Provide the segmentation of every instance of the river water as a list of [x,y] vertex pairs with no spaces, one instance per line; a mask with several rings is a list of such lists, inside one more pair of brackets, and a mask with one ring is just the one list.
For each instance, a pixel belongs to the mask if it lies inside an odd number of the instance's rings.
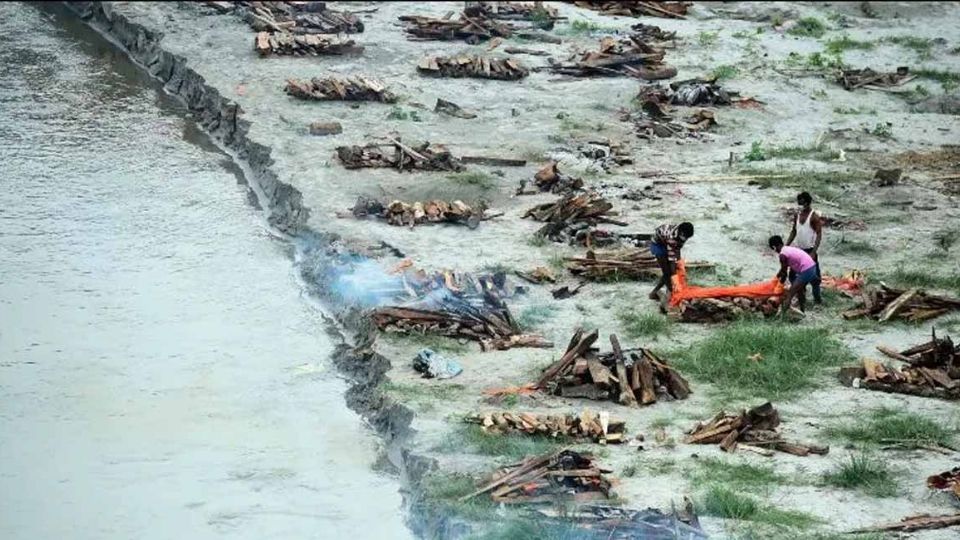
[[406,538],[396,480],[373,471],[377,440],[343,402],[344,385],[327,366],[331,346],[323,331],[318,311],[302,294],[285,243],[270,236],[227,157],[208,144],[178,105],[162,94],[126,58],[72,20],[22,4],[0,3],[0,292],[0,539]]

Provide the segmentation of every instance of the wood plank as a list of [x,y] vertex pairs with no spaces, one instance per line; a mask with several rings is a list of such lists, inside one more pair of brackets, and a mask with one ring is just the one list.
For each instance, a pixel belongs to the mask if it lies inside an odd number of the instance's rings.
[[598,338],[599,336],[598,330],[594,330],[582,338],[574,347],[569,350],[556,362],[548,368],[537,382],[535,386],[541,389],[563,369],[568,365],[573,363],[575,359],[585,353]]
[[641,403],[645,405],[657,402],[655,387],[653,367],[647,358],[639,358],[635,365],[638,370],[641,384],[641,392],[640,399]]
[[914,364],[915,360],[911,358],[889,348],[884,346],[876,346],[877,350],[883,354],[891,358],[899,360],[905,362],[909,364]]
[[599,360],[592,358],[587,361],[588,370],[593,383],[601,389],[609,389],[611,385],[611,378],[612,374],[608,368],[602,364]]
[[567,448],[563,448],[552,453],[531,459],[527,463],[489,483],[472,493],[463,496],[458,500],[461,502],[496,488],[504,484],[508,481],[530,472],[549,463]]
[[888,304],[881,312],[878,318],[878,322],[885,322],[894,316],[907,305],[906,304],[919,292],[917,288],[912,288],[900,294],[898,298]]

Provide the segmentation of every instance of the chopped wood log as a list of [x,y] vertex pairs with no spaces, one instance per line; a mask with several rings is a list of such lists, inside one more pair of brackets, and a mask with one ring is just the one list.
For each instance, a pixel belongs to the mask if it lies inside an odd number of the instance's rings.
[[429,143],[411,147],[402,143],[397,139],[390,139],[387,144],[370,143],[364,146],[345,146],[337,147],[336,152],[339,159],[347,169],[368,168],[395,168],[401,171],[410,170],[422,170],[459,172],[464,169],[463,164],[446,149],[440,146],[431,147]]
[[911,299],[919,293],[918,289],[914,288],[903,292],[896,299],[891,302],[882,310],[878,316],[878,322],[885,322],[902,310]]
[[334,134],[339,134],[343,132],[342,125],[338,122],[314,122],[309,125],[309,134],[317,136],[322,136]]
[[415,15],[398,17],[403,24],[404,32],[408,35],[408,39],[453,41],[460,40],[473,44],[479,43],[497,37],[507,38],[512,35],[514,29],[511,25],[503,23],[481,16],[470,17],[466,13],[462,13],[456,21],[449,18],[443,19]]
[[[280,29],[297,34],[334,34],[363,32],[364,26],[361,20],[353,13],[326,8],[325,2],[253,2],[243,1],[234,3],[244,9],[246,21],[255,31],[276,30]],[[207,2],[207,4],[225,4],[228,2]]]
[[481,17],[490,19],[513,20],[524,20],[534,22],[548,30],[552,28],[554,21],[565,19],[564,17],[559,17],[556,9],[545,5],[541,2],[528,3],[506,2],[467,2],[467,6],[464,11],[465,14],[474,18]]
[[619,16],[647,16],[680,19],[684,19],[689,6],[693,2],[675,1],[659,1],[655,2],[633,1],[587,0],[576,0],[571,2],[579,7],[597,11],[606,15]]
[[[434,110],[435,112],[458,118],[467,119],[473,119],[477,117],[476,113],[467,112],[455,103],[438,98]],[[465,157],[462,161],[468,162]]]
[[869,68],[861,69],[842,69],[837,77],[837,82],[843,86],[845,90],[853,90],[863,87],[890,87],[902,85],[916,77],[909,73],[909,68],[905,67],[898,67],[896,71],[888,73],[875,71]]
[[363,52],[363,47],[358,45],[353,40],[340,38],[335,36],[315,35],[297,35],[286,32],[259,32],[255,38],[255,50],[263,57],[273,55],[289,55],[306,56],[356,54]]
[[358,75],[348,78],[329,77],[325,78],[314,78],[307,80],[288,79],[285,88],[287,94],[300,99],[326,101],[375,101],[389,103],[395,102],[397,98],[381,81]]
[[734,452],[742,442],[754,447],[770,447],[775,450],[800,456],[814,454],[825,455],[829,450],[827,446],[808,445],[782,440],[778,431],[780,420],[778,411],[768,402],[753,409],[742,411],[740,415],[729,415],[722,411],[710,421],[706,423],[698,423],[688,434],[684,441],[688,444],[719,444],[724,451]]
[[605,413],[598,414],[585,410],[579,415],[570,414],[562,415],[542,415],[531,413],[513,413],[509,412],[495,413],[471,414],[464,418],[464,422],[479,424],[485,432],[496,435],[513,432],[517,432],[533,435],[546,435],[552,437],[567,437],[573,439],[581,439],[598,442],[622,443],[625,426],[624,420],[612,419],[602,422]]
[[587,360],[587,364],[589,375],[593,382],[598,388],[607,389],[611,387],[611,381],[612,375],[609,369],[605,366],[601,362],[593,357],[592,359]]
[[932,516],[924,514],[902,518],[900,522],[850,531],[852,533],[866,533],[873,532],[894,531],[911,532],[921,530],[926,530],[950,527],[960,525],[960,513],[949,515]]
[[[572,364],[578,357],[584,354],[599,337],[599,332],[595,330],[579,339],[577,343],[571,343],[564,355],[556,362],[545,370],[543,374],[536,384],[537,388],[544,388],[547,382],[551,380],[565,368]],[[582,335],[582,331],[578,331],[574,336]]]
[[430,76],[457,78],[467,77],[500,80],[518,80],[528,76],[529,72],[518,60],[511,58],[502,58],[468,54],[448,57],[436,56],[422,58],[418,64],[417,69],[419,73]]
[[524,503],[556,502],[569,497],[576,503],[589,500],[604,499],[610,496],[612,484],[603,474],[608,471],[597,465],[591,456],[566,449],[558,452],[528,459],[518,466],[508,468],[496,479],[472,493],[461,498],[460,502],[489,491],[494,502],[509,504]]
[[653,403],[657,401],[654,383],[654,376],[653,367],[647,358],[640,358],[635,364],[640,379],[641,387],[641,395],[640,402],[645,405]]
[[840,379],[845,385],[886,392],[908,394],[952,400],[960,399],[960,347],[956,346],[949,337],[938,338],[933,331],[931,341],[897,352],[881,346],[877,350],[888,356],[908,364],[900,369],[882,364],[868,358],[863,359],[860,366],[845,367],[840,369]]
[[535,56],[548,56],[551,54],[546,51],[526,48],[506,47],[503,51],[508,54],[523,54]]
[[[595,281],[603,281],[628,279],[635,280],[647,279],[658,277],[660,273],[659,266],[655,256],[650,252],[649,242],[644,242],[645,247],[603,251],[590,250],[582,257],[570,257],[565,259],[569,271],[580,278]],[[713,264],[701,261],[684,262],[687,269],[696,268],[711,268]]]
[[492,166],[522,166],[526,165],[527,161],[522,159],[503,158],[480,156],[462,156],[461,161],[465,163]]
[[570,58],[565,62],[554,63],[548,68],[555,73],[578,77],[601,76],[626,76],[649,80],[656,80],[670,78],[676,75],[677,69],[662,63],[665,55],[664,49],[648,44],[641,35],[634,34],[618,39],[611,37],[605,37],[600,40],[598,50],[588,51]]

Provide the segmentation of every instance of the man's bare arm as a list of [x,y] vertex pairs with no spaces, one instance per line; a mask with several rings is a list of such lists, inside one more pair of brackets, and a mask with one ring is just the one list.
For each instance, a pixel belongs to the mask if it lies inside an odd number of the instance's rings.
[[799,211],[794,217],[792,224],[791,231],[786,241],[786,245],[791,245],[794,240],[796,236],[797,228],[797,222],[799,218]]

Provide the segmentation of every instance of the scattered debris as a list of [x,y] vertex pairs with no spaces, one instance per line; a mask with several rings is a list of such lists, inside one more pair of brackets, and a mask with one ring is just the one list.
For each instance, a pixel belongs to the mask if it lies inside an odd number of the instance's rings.
[[589,227],[593,227],[600,223],[608,223],[626,227],[627,223],[611,218],[618,213],[612,211],[612,204],[595,192],[590,191],[577,194],[567,194],[554,202],[541,204],[527,210],[523,217],[546,223],[536,234],[541,237],[545,237],[556,242],[564,242],[576,237],[576,232]]
[[[647,279],[652,277],[659,276],[659,266],[654,255],[650,251],[648,246],[640,249],[625,249],[601,252],[588,251],[584,257],[576,257],[566,258],[567,266],[571,273],[585,279],[596,281],[606,281],[624,279]],[[709,268],[715,265],[705,262],[686,262],[686,268]]]
[[661,400],[687,399],[691,392],[688,383],[678,372],[649,350],[642,348],[622,350],[616,335],[609,336],[613,352],[598,355],[591,347],[599,335],[597,329],[584,336],[582,329],[577,329],[564,355],[545,370],[535,386],[551,393],[565,397],[598,400],[612,400],[627,406],[648,405]]
[[477,117],[477,114],[465,111],[465,110],[455,103],[439,98],[437,98],[436,104],[434,110],[434,112],[454,117],[465,119],[473,119]]
[[423,348],[413,360],[413,369],[419,373],[423,374],[423,378],[449,379],[458,375],[462,372],[462,368],[460,364],[454,360],[443,357],[432,350],[428,348]]
[[480,222],[495,216],[486,214],[486,207],[482,204],[473,209],[458,199],[451,202],[440,200],[419,201],[410,204],[395,200],[385,205],[378,200],[360,196],[352,209],[353,216],[360,218],[371,216],[375,216],[385,220],[391,225],[398,226],[411,226],[427,223],[451,223],[465,225],[472,229],[476,228]]
[[[408,170],[436,170],[458,172],[464,169],[460,161],[444,148],[439,146],[430,147],[430,143],[426,142],[418,146],[407,146],[398,139],[389,138],[387,143],[373,143],[362,146],[341,146],[336,149],[337,155],[346,169],[369,168],[395,168],[401,171]],[[393,152],[383,149],[386,147],[392,148]]]
[[472,17],[482,17],[492,19],[533,21],[540,27],[546,30],[552,29],[554,21],[566,19],[563,17],[559,17],[556,8],[545,6],[542,2],[528,3],[506,2],[493,2],[482,1],[478,2],[468,2],[464,13]]
[[951,469],[929,477],[927,479],[927,486],[931,489],[942,491],[948,491],[954,494],[958,498],[960,498],[960,467],[955,467]]
[[875,172],[873,185],[879,187],[887,187],[895,185],[900,182],[903,170],[899,168],[892,169],[879,169]]
[[926,530],[943,528],[960,525],[960,513],[950,515],[932,516],[928,514],[923,514],[902,518],[900,522],[851,531],[851,533],[863,533],[889,531],[894,531],[911,532],[921,530]]
[[955,346],[950,338],[938,338],[933,330],[931,341],[898,352],[882,346],[877,349],[886,356],[907,363],[901,370],[870,359],[863,359],[860,366],[846,367],[840,369],[840,381],[849,386],[891,393],[899,393],[952,400],[960,399],[960,346]]
[[434,56],[421,58],[417,68],[420,73],[433,76],[459,78],[465,77],[501,80],[518,80],[528,76],[529,71],[514,58],[500,58],[468,54],[463,54],[456,56],[448,57]]
[[[581,178],[574,178],[559,171],[557,162],[551,161],[534,175],[534,183],[539,192],[548,192],[559,194],[579,191],[583,189],[584,183]],[[517,192],[518,195],[529,193],[525,191],[526,180],[521,180],[521,185]]]
[[575,296],[585,285],[584,281],[572,286],[570,285],[565,285],[551,290],[551,294],[554,299],[561,300]]
[[648,80],[656,80],[670,78],[676,75],[677,69],[662,63],[665,53],[664,49],[647,44],[639,35],[632,35],[618,39],[608,36],[601,39],[599,49],[570,57],[566,63],[553,63],[549,68],[556,73],[578,77],[601,76],[628,76]]
[[[262,2],[258,1],[244,1],[235,3],[246,9],[244,17],[253,30],[259,31],[289,32],[295,34],[325,34],[358,33],[363,32],[365,26],[355,14],[328,9],[324,2],[301,2],[279,1]],[[207,2],[208,5],[222,2]]]
[[389,91],[381,81],[359,75],[348,78],[313,78],[309,80],[288,79],[286,83],[285,92],[289,95],[300,99],[326,101],[336,100],[345,101],[374,101],[392,103],[397,100],[396,95]]
[[255,50],[263,57],[271,55],[293,55],[300,56],[337,55],[359,53],[363,52],[363,47],[356,44],[353,40],[327,35],[297,35],[289,33],[276,33],[260,32],[255,37]]
[[657,46],[664,47],[670,42],[676,42],[676,31],[665,31],[657,25],[649,25],[642,23],[638,23],[631,26],[631,29],[635,35],[644,41],[649,42],[654,42]]
[[317,136],[322,136],[334,134],[339,134],[343,132],[342,125],[338,122],[314,122],[309,125],[309,134]]
[[728,92],[713,80],[697,79],[689,80],[671,83],[669,88],[673,91],[669,102],[675,105],[695,106],[693,105],[731,105],[731,95],[737,96],[737,92]]
[[462,40],[473,45],[495,37],[507,38],[513,34],[513,27],[482,16],[470,16],[462,12],[458,20],[447,18],[437,18],[415,15],[398,17],[403,24],[403,29],[408,35],[408,39],[417,40],[438,40],[447,41]]
[[524,460],[521,464],[503,469],[493,475],[493,480],[474,492],[461,498],[461,502],[489,491],[494,502],[507,504],[524,503],[554,503],[559,500],[570,499],[575,503],[579,503],[606,499],[611,496],[611,482],[603,475],[612,471],[598,466],[592,456],[567,449]]
[[738,415],[730,415],[722,411],[706,424],[699,422],[689,433],[684,442],[688,444],[718,444],[725,452],[735,452],[738,447],[758,447],[762,449],[771,449],[799,456],[806,456],[812,454],[826,455],[830,447],[800,444],[783,440],[778,431],[780,420],[779,414],[770,402],[762,404]]
[[845,319],[853,319],[863,317],[870,317],[883,323],[894,318],[915,322],[936,318],[953,310],[960,310],[960,299],[929,294],[916,288],[906,290],[890,288],[881,282],[879,287],[864,290],[861,296],[861,306],[841,313]]
[[600,12],[605,15],[616,16],[647,16],[668,18],[685,19],[689,6],[693,2],[675,1],[658,1],[654,2],[632,1],[585,0],[577,0],[572,2],[578,7],[589,9]]
[[863,87],[869,89],[892,87],[901,85],[914,79],[916,76],[909,74],[909,67],[898,67],[896,72],[878,72],[869,68],[861,69],[845,69],[841,70],[837,78],[837,82],[843,86],[846,90],[852,90]]
[[606,140],[592,140],[584,142],[578,145],[577,152],[581,157],[593,160],[592,166],[597,166],[607,172],[614,168],[614,167],[633,163],[633,159],[628,146],[621,142]]
[[545,415],[530,413],[497,412],[471,415],[465,418],[465,422],[479,424],[485,432],[496,434],[508,432],[522,432],[528,434],[536,434],[555,438],[564,437],[575,439],[585,439],[603,444],[625,442],[625,421],[610,418],[609,412],[603,411],[598,414],[585,410],[579,415],[570,414],[560,415]]
[[684,497],[685,508],[677,512],[668,514],[653,508],[638,510],[606,505],[581,505],[576,508],[552,509],[542,509],[538,512],[544,516],[537,520],[547,526],[556,525],[557,529],[563,531],[575,530],[575,538],[582,540],[632,540],[641,538],[648,540],[706,540],[707,536],[701,528],[692,503],[688,498]]
[[516,271],[515,274],[528,282],[535,284],[541,284],[547,282],[552,283],[556,283],[556,278],[548,268],[542,266],[534,268],[531,272]]
[[589,249],[596,247],[610,247],[614,246],[625,247],[630,246],[638,248],[646,248],[652,238],[652,234],[646,233],[638,233],[620,232],[591,227],[584,227],[575,231],[575,234],[569,238],[569,244],[575,246],[585,247]]
[[703,132],[717,124],[714,113],[705,109],[699,109],[683,121],[677,121],[669,114],[670,110],[664,105],[652,100],[643,101],[640,112],[626,113],[622,116],[623,121],[633,121],[636,135],[640,138],[649,140],[658,137],[664,138],[668,137],[695,138],[701,137]]

